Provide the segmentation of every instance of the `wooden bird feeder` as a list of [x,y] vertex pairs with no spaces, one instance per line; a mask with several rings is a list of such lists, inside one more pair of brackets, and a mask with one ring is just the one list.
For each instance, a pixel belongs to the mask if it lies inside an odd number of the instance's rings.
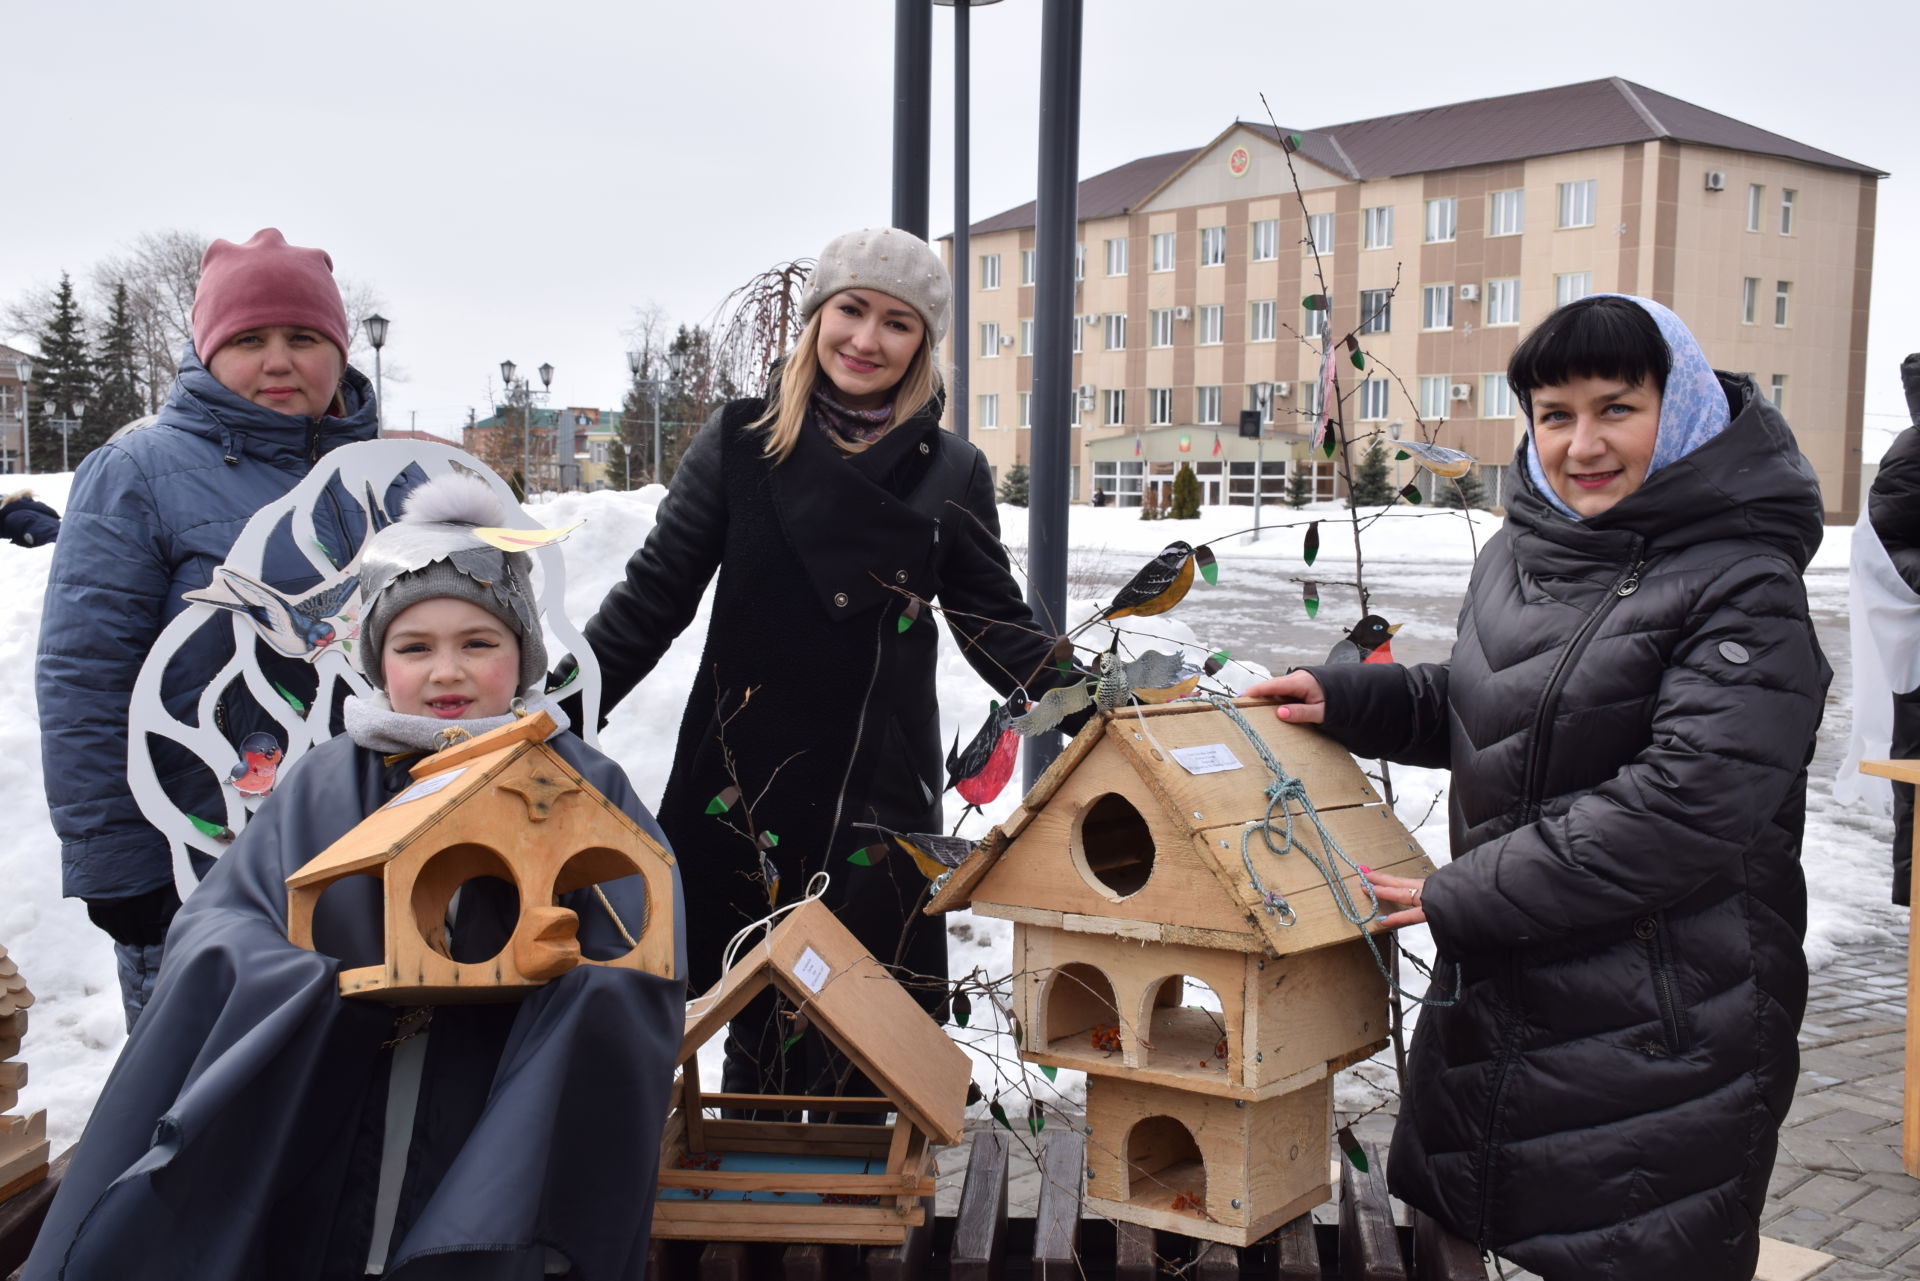
[[28,1022],[27,1009],[35,999],[4,948],[0,946],[0,1203],[47,1177],[49,1146],[46,1136],[46,1113],[42,1110],[23,1115],[12,1112],[28,1077],[26,1063],[17,1059]]
[[[952,875],[927,909],[931,913],[963,908],[1014,922],[1014,1009],[1025,1031],[1020,1055],[1029,1062],[1087,1072],[1088,1205],[1109,1218],[1246,1246],[1327,1198],[1332,1075],[1386,1045],[1387,985],[1358,927],[1341,913],[1325,874],[1300,851],[1275,856],[1256,830],[1243,857],[1242,835],[1268,819],[1270,774],[1244,730],[1211,703],[1181,702],[1098,717],[1084,728],[1013,812]],[[1316,731],[1278,721],[1266,703],[1240,702],[1243,717],[1286,771],[1301,780],[1330,835],[1351,862],[1399,875],[1425,876],[1433,867],[1348,754]],[[1326,855],[1313,823],[1299,816],[1293,832],[1340,880],[1363,912],[1369,900],[1357,872]],[[1293,917],[1269,911],[1246,866],[1249,858],[1266,891],[1283,898]],[[1191,982],[1212,990],[1220,1009],[1202,1009],[1182,995]]]
[[[657,1238],[899,1245],[932,1209],[932,1147],[960,1142],[971,1066],[965,1054],[823,904],[811,900],[784,917],[769,936],[690,1009],[662,1152],[652,1234]],[[770,985],[882,1092],[878,1097],[821,1097],[703,1092],[696,1053],[754,998]],[[893,1114],[891,1126],[722,1119],[708,1116],[708,1109]]]
[[[342,995],[409,1005],[513,1000],[580,964],[603,965],[674,977],[673,857],[544,742],[556,727],[548,713],[539,712],[427,757],[412,769],[414,783],[289,877],[289,940],[312,950],[314,911],[325,889],[353,875],[378,877],[384,896],[384,962],[344,971],[338,976]],[[477,877],[497,877],[515,886],[521,906],[516,928],[498,953],[487,960],[460,962],[451,956],[444,922],[458,887]],[[560,895],[633,875],[645,878],[645,919],[615,921],[632,946],[622,955],[598,960],[581,956],[576,913],[558,904]]]

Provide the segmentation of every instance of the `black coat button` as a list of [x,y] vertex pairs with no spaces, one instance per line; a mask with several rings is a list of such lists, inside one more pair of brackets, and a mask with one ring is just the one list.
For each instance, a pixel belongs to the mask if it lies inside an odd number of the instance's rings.
[[1634,931],[1637,937],[1643,940],[1652,939],[1657,932],[1657,923],[1652,917],[1645,917],[1635,922]]

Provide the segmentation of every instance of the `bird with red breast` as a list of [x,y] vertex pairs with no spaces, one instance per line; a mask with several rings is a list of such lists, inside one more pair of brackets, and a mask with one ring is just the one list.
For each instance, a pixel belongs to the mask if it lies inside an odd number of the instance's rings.
[[1399,624],[1390,624],[1381,616],[1370,614],[1361,619],[1330,651],[1327,660],[1328,664],[1357,663],[1391,663],[1395,661],[1391,649],[1391,639],[1401,629]]

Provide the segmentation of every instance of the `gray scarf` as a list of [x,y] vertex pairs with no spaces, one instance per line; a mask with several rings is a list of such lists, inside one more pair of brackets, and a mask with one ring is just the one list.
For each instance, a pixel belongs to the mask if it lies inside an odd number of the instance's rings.
[[[364,696],[349,696],[344,703],[345,734],[358,746],[387,754],[420,751],[434,752],[447,744],[444,731],[458,728],[475,737],[516,720],[513,711],[497,716],[450,720],[402,713],[393,710],[386,694],[377,692]],[[559,705],[542,692],[524,700],[522,705],[528,714],[545,710],[556,722],[556,734],[568,730],[571,721]]]

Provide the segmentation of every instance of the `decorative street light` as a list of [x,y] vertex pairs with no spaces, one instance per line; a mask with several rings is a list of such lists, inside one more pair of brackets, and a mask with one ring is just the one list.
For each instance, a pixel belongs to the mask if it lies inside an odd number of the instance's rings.
[[[533,404],[529,380],[514,381],[518,366],[512,360],[503,360],[500,366],[500,372],[507,389],[508,403],[512,404],[517,397],[523,412],[523,454],[522,475],[523,493],[531,493],[533,483],[531,469],[530,427]],[[537,369],[543,384],[543,392],[549,392],[555,368],[549,363],[544,363]]]
[[381,362],[381,352],[387,337],[389,320],[376,312],[365,318],[363,322],[367,338],[375,352],[376,374],[376,418],[377,428],[384,428],[384,407]]
[[661,402],[670,388],[678,384],[685,367],[685,351],[670,351],[667,358],[667,378],[655,378],[641,379],[639,375],[646,362],[642,352],[629,351],[628,360],[636,385],[643,387],[651,399],[653,412],[652,483],[664,484],[662,450]]
[[60,433],[62,444],[62,473],[72,471],[69,462],[69,440],[72,433],[83,425],[80,415],[82,407],[75,402],[70,416],[49,420],[49,426]]
[[972,354],[970,331],[970,290],[972,286],[969,229],[970,127],[970,8],[994,4],[1000,0],[933,0],[934,5],[954,7],[954,92],[954,185],[953,296],[954,304],[953,347],[953,393],[949,406],[953,431],[963,440],[969,437],[968,367]]
[[16,360],[15,369],[21,388],[22,472],[31,473],[29,387],[33,371],[32,361],[23,355]]

